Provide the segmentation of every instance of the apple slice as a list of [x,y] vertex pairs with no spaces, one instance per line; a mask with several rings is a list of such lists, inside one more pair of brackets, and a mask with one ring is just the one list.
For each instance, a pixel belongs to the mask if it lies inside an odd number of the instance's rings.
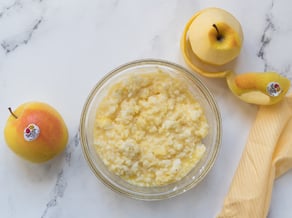
[[229,88],[233,93],[242,100],[248,103],[251,103],[259,105],[271,105],[280,102],[284,98],[290,87],[290,80],[287,78],[275,72],[251,72],[237,75],[233,74],[229,74],[226,79],[227,79],[227,83]]

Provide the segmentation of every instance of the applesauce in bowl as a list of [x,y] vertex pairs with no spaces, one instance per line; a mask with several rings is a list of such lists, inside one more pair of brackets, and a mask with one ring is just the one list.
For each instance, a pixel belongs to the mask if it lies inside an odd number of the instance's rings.
[[182,193],[198,184],[206,175],[214,163],[220,145],[221,135],[221,121],[219,112],[213,97],[208,90],[196,76],[187,70],[175,64],[158,60],[141,60],[129,63],[114,70],[105,76],[92,90],[84,106],[81,117],[80,132],[81,142],[84,155],[95,175],[106,185],[115,191],[136,199],[153,200],[165,199]]

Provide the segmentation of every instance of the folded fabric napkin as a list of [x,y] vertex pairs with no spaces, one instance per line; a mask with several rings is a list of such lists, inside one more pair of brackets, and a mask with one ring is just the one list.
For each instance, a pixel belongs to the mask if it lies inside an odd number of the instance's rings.
[[266,218],[268,213],[271,199],[272,189],[275,178],[279,177],[292,168],[292,94],[284,98],[280,103],[270,106],[260,106],[256,118],[249,135],[247,143],[245,147],[240,161],[224,203],[223,207],[217,218]]

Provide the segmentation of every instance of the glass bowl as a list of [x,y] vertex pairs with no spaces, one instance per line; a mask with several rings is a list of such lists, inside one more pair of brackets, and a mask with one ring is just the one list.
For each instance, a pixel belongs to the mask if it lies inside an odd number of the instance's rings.
[[[126,64],[115,69],[106,75],[96,85],[90,93],[83,108],[80,124],[80,137],[83,153],[91,169],[99,180],[111,189],[126,196],[136,199],[145,200],[160,200],[169,198],[185,192],[195,186],[205,177],[212,167],[214,163],[220,146],[221,138],[221,119],[219,111],[215,101],[212,95],[206,86],[197,78],[195,74],[176,64],[161,60],[138,60]],[[100,101],[105,96],[106,92],[110,86],[118,81],[123,79],[126,75],[134,73],[144,73],[157,71],[159,70],[174,76],[178,77],[186,82],[191,92],[203,108],[209,125],[208,135],[202,140],[206,147],[206,151],[201,159],[189,173],[180,180],[176,182],[162,186],[148,187],[143,187],[131,184],[113,173],[109,171],[97,153],[94,147],[94,126],[96,111]]]

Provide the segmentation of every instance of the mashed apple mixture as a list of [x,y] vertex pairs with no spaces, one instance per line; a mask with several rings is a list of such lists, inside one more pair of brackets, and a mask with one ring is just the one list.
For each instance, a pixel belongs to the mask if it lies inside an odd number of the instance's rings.
[[140,74],[134,74],[127,77],[122,81],[118,82],[112,86],[107,94],[102,100],[97,110],[94,133],[94,141],[97,152],[104,163],[111,171],[125,180],[132,184],[140,186],[159,186],[171,183],[179,180],[187,174],[196,164],[202,157],[206,149],[201,140],[208,134],[208,124],[203,109],[196,99],[191,94],[186,84],[177,78],[173,77],[166,73],[158,71],[159,72]]

